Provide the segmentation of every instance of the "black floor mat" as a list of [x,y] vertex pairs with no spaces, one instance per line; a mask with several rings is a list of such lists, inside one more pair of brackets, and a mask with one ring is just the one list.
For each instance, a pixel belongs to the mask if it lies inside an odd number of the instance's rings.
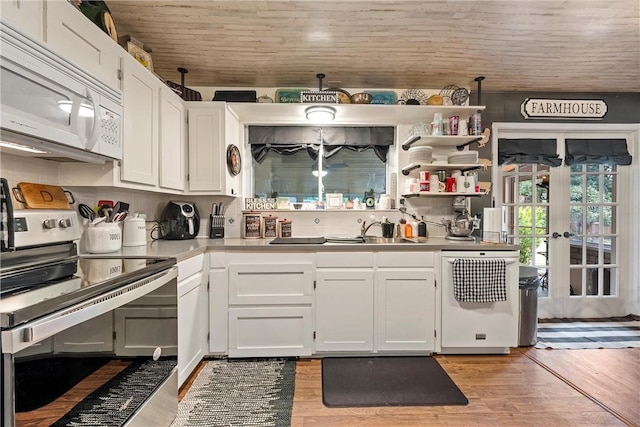
[[327,407],[411,406],[462,405],[468,404],[468,400],[433,357],[373,357],[369,358],[326,358],[322,360],[322,379],[323,401]]

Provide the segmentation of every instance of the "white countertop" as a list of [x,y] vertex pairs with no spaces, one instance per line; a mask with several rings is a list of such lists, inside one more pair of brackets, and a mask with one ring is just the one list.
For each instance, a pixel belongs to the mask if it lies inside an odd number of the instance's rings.
[[207,251],[292,251],[382,251],[430,251],[453,250],[457,251],[472,250],[496,251],[519,250],[519,246],[484,242],[458,241],[448,240],[442,237],[428,237],[424,242],[416,243],[377,243],[373,244],[353,243],[296,244],[286,244],[270,245],[269,242],[273,239],[248,239],[236,238],[214,239],[166,240],[158,240],[150,242],[145,246],[129,247],[122,247],[119,251],[107,254],[95,255],[124,256],[175,257],[178,262]]

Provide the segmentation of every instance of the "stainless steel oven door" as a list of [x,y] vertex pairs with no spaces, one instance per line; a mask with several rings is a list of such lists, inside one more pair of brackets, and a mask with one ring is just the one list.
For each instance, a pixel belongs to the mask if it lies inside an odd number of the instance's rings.
[[[1,338],[2,362],[2,425],[20,426],[37,418],[46,424],[105,425],[169,425],[177,413],[177,270],[175,266],[68,308],[3,331]],[[103,423],[95,416],[107,412],[109,418]],[[116,406],[125,410],[109,411],[104,408]],[[117,400],[110,401],[104,396],[118,396]]]

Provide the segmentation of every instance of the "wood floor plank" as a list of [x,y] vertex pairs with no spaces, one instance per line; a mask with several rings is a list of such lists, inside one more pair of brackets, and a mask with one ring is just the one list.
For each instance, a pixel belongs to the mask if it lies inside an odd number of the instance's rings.
[[[470,401],[467,406],[343,408],[328,408],[322,404],[321,359],[298,360],[296,372],[296,384],[292,417],[292,426],[472,426],[508,426],[512,425],[529,426],[611,426],[626,425],[620,419],[542,366],[522,351],[515,349],[508,355],[438,355],[434,356]],[[628,357],[617,355],[612,359],[621,366],[627,365]]]

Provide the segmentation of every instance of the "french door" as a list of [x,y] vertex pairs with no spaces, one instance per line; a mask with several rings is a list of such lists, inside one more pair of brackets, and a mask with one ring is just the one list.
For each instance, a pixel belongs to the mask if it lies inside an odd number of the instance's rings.
[[[539,302],[539,317],[608,317],[628,314],[626,300],[630,285],[628,250],[631,227],[636,227],[625,214],[630,211],[631,191],[627,178],[629,173],[625,168],[612,165],[590,164],[567,166],[563,164],[557,167],[535,164],[511,164],[494,168],[494,176],[496,204],[504,209],[507,235],[512,242],[521,246],[520,264],[536,267],[540,277]],[[578,129],[562,129],[562,125],[494,124],[494,165],[497,165],[497,138],[520,138],[553,139],[557,140],[557,152],[561,159],[565,158],[565,138],[591,139],[628,138],[631,132],[619,131],[602,126],[589,131]]]

